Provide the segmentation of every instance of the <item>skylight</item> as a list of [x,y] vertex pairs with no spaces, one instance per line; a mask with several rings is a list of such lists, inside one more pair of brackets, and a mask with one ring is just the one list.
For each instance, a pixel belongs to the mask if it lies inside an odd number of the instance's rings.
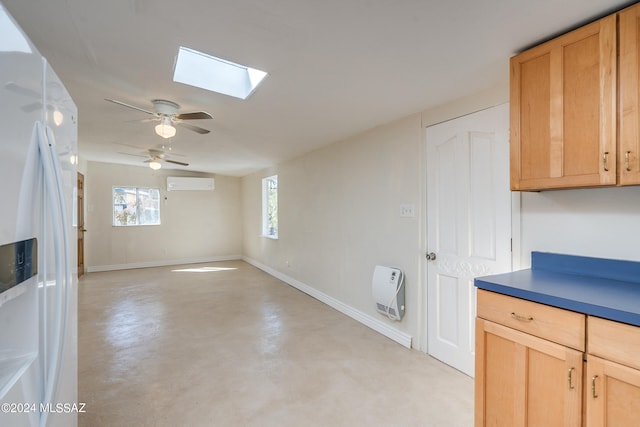
[[0,52],[15,52],[32,53],[29,43],[19,28],[12,20],[4,9],[0,3],[0,35],[1,33],[0,42]]
[[266,72],[255,69],[219,58],[188,48],[180,47],[175,67],[173,81],[178,82],[238,98],[245,99],[251,95],[267,74]]

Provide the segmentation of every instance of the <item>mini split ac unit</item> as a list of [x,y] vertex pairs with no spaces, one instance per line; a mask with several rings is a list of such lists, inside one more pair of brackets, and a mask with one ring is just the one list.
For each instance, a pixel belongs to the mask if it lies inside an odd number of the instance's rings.
[[210,191],[214,190],[214,178],[186,177],[167,177],[167,191]]

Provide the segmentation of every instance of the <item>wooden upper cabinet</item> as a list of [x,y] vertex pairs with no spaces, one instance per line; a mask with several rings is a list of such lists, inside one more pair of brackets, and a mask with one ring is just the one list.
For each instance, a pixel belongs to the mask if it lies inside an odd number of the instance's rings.
[[[617,72],[617,31],[616,14],[585,26],[512,57],[510,64],[511,121],[510,126],[511,161],[511,190],[534,190],[615,185],[617,162],[616,126]],[[638,83],[636,74],[635,93],[637,111]],[[638,116],[636,111],[636,133]],[[635,42],[637,47],[637,31]]]
[[640,145],[639,122],[640,118],[639,99],[640,87],[639,83],[640,53],[640,4],[623,10],[619,15],[619,105],[620,117],[618,164],[619,184],[624,185],[640,184]]

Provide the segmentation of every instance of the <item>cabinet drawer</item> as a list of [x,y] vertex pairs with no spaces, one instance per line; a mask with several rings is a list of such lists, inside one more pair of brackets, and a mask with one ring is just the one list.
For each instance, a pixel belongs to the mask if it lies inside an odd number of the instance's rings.
[[582,351],[585,351],[585,315],[578,313],[488,291],[479,289],[477,296],[477,316],[530,334],[545,339]]
[[598,317],[588,316],[588,353],[640,370],[640,327],[603,319]]

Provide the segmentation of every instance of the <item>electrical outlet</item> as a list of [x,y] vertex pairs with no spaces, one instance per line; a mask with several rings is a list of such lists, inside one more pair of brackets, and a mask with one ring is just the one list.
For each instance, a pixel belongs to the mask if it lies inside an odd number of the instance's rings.
[[413,204],[401,204],[400,207],[400,217],[415,217],[415,208]]

